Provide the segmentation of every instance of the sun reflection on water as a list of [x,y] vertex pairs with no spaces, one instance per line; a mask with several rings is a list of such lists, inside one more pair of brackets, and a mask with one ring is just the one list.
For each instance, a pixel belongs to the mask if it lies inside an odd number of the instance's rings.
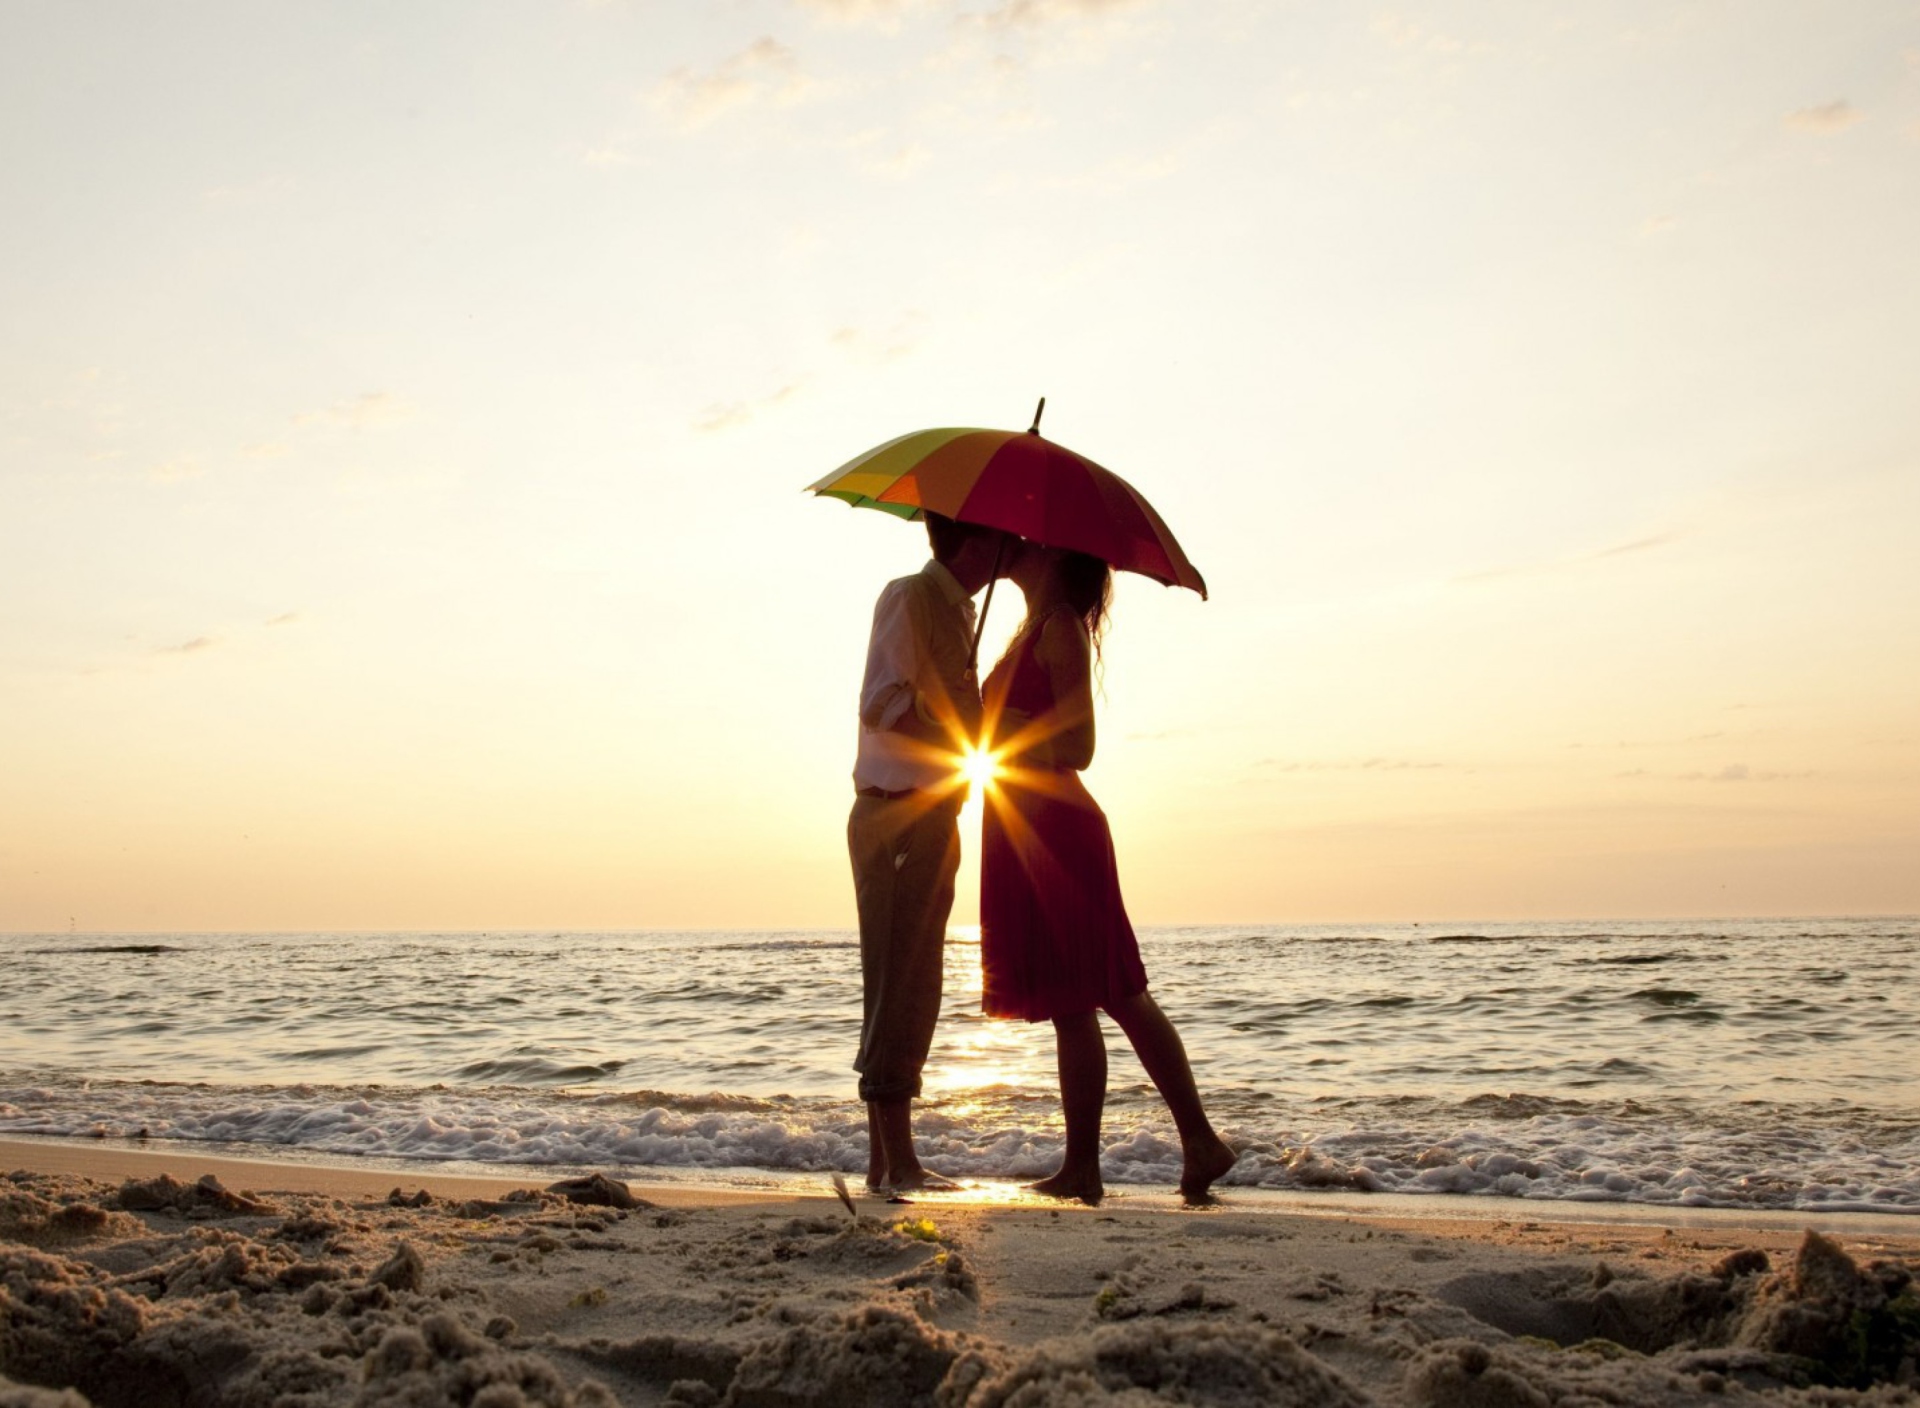
[[[1050,1025],[988,1019],[981,1010],[982,981],[978,925],[950,925],[944,959],[944,1012],[924,1074],[927,1095],[938,1098],[943,1112],[956,1119],[969,1119],[991,1111],[1003,1112],[1015,1093],[1050,1089],[1055,1081]],[[968,806],[978,806],[978,793]]]

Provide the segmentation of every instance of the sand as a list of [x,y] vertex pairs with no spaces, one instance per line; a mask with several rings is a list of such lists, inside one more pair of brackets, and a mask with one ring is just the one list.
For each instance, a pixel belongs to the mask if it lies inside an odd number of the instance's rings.
[[446,1178],[20,1142],[0,1143],[0,1257],[0,1405],[733,1405],[927,1405],[931,1408],[1037,1408],[1041,1405],[1412,1405],[1418,1408],[1573,1408],[1595,1404],[1920,1405],[1919,1236],[1742,1227],[1548,1223],[1519,1201],[1489,1221],[1218,1209],[1183,1213],[1121,1197],[1098,1209],[949,1197],[843,1207],[823,1180],[818,1197],[734,1196],[586,1181],[558,1191],[510,1178]]

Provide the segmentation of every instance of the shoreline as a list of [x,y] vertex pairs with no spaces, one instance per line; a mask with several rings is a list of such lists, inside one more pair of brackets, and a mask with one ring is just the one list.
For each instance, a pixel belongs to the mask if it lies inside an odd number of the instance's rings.
[[[448,1200],[495,1199],[512,1190],[542,1186],[572,1173],[530,1168],[496,1175],[446,1170],[427,1160],[397,1168],[402,1161],[379,1160],[357,1165],[336,1159],[244,1157],[227,1152],[202,1154],[187,1148],[135,1147],[125,1142],[10,1135],[0,1139],[0,1172],[19,1170],[108,1181],[153,1178],[165,1173],[188,1183],[209,1172],[228,1188],[253,1192],[316,1194],[349,1199],[385,1198],[398,1184]],[[734,1205],[786,1201],[787,1194],[694,1185],[641,1183],[646,1197],[665,1206]]]
[[[492,1165],[379,1157],[365,1160],[289,1149],[282,1153],[237,1152],[230,1144],[203,1151],[191,1143],[0,1135],[0,1172],[17,1170],[115,1180],[170,1174],[187,1182],[211,1171],[229,1188],[367,1198],[384,1196],[397,1186],[451,1199],[486,1198],[604,1170],[650,1201],[672,1207],[723,1206],[835,1200],[828,1174],[738,1170],[751,1187],[728,1181],[723,1170],[707,1178],[676,1177],[677,1170],[535,1165]],[[1774,1209],[1680,1207],[1645,1203],[1537,1199],[1451,1194],[1356,1193],[1349,1190],[1296,1191],[1228,1187],[1218,1189],[1221,1210],[1257,1217],[1343,1219],[1405,1227],[1537,1223],[1620,1236],[1635,1228],[1729,1234],[1744,1232],[1798,1235],[1803,1230],[1910,1245],[1920,1255],[1920,1216]],[[1072,1206],[1029,1195],[1014,1180],[974,1180],[961,1193],[924,1195],[893,1206],[931,1209],[1015,1206],[1068,1209]],[[1172,1188],[1113,1185],[1098,1210],[1188,1215]],[[860,1196],[858,1177],[848,1175],[849,1186]],[[884,1206],[869,1194],[861,1203]]]

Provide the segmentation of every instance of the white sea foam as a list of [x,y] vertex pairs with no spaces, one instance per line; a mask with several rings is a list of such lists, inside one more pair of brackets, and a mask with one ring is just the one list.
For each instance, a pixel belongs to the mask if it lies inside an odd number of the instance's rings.
[[[1479,1118],[1473,1105],[1350,1102],[1347,1123],[1276,1124],[1273,1113],[1226,1102],[1220,1127],[1242,1155],[1223,1187],[1469,1195],[1707,1207],[1920,1214],[1920,1130],[1912,1121],[1853,1107],[1775,1109],[1720,1121],[1682,1103],[1604,1113],[1564,1101],[1532,1114]],[[523,1166],[656,1170],[858,1172],[866,1167],[865,1111],[853,1102],[573,1095],[515,1090],[256,1088],[101,1082],[63,1086],[14,1084],[0,1077],[0,1133],[203,1142],[334,1155]],[[1029,1180],[1058,1167],[1063,1135],[1042,1101],[1010,1094],[953,1108],[930,1102],[917,1129],[919,1150],[928,1166],[954,1177]],[[1163,1113],[1130,1094],[1109,1115],[1103,1162],[1106,1179],[1118,1185],[1172,1185],[1180,1174],[1179,1144]]]

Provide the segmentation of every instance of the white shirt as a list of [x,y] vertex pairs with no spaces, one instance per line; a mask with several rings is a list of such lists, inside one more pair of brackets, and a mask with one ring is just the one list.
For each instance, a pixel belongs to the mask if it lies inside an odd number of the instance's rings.
[[[860,727],[853,778],[856,789],[873,788],[896,791],[948,784],[955,776],[955,752],[978,732],[980,716],[978,684],[966,670],[976,616],[973,602],[963,587],[941,563],[930,560],[918,574],[888,582],[876,603],[859,706]],[[965,736],[940,746],[898,730],[911,710],[922,720],[954,714]]]

